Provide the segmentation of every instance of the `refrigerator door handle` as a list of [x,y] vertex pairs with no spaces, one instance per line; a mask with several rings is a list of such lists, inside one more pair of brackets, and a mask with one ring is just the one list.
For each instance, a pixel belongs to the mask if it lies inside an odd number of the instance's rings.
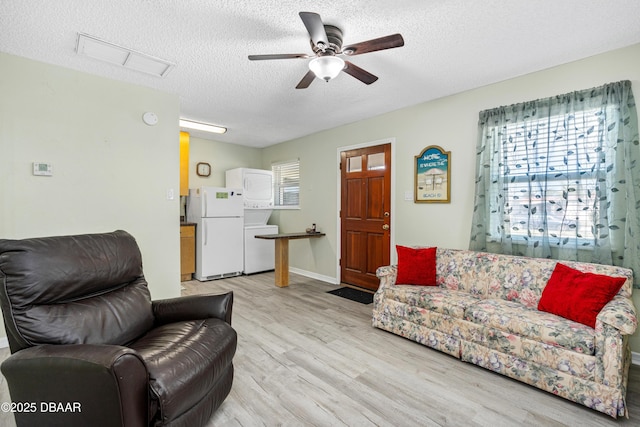
[[208,223],[207,221],[203,221],[203,232],[204,236],[203,241],[203,245],[205,245],[206,246],[208,242],[208,229],[207,225]]
[[206,190],[203,190],[202,200],[203,202],[203,207],[202,205],[203,210],[202,215],[203,217],[207,217],[207,210],[208,206],[207,199],[207,194]]

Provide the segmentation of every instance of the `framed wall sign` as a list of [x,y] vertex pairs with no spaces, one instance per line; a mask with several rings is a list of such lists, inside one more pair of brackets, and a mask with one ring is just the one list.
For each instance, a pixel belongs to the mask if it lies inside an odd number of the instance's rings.
[[427,147],[417,156],[415,156],[415,170],[414,203],[450,203],[450,183],[451,151],[445,151],[439,146],[433,145]]

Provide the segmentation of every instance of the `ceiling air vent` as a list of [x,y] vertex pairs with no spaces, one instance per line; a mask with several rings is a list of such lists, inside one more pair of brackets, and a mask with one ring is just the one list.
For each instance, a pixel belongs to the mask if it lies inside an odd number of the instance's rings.
[[167,61],[126,48],[97,38],[80,32],[77,39],[76,53],[113,64],[159,77],[165,77],[175,65]]

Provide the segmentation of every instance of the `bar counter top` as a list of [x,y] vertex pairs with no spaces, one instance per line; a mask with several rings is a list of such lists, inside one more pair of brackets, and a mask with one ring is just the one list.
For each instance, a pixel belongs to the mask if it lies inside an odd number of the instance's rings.
[[299,239],[317,237],[321,237],[326,235],[325,233],[317,232],[312,233],[302,232],[296,232],[292,233],[271,234],[267,235],[256,235],[255,238],[264,239],[274,240],[279,239]]

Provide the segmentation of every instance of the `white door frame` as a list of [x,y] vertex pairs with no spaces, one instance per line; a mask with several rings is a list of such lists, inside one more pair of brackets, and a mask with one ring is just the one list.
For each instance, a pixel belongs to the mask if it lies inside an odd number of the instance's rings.
[[339,284],[341,280],[341,268],[340,264],[341,250],[341,221],[340,217],[341,201],[341,172],[340,168],[341,160],[341,152],[358,149],[387,144],[391,144],[391,181],[390,198],[391,202],[390,241],[390,263],[395,263],[396,256],[394,251],[395,245],[395,217],[396,207],[394,193],[395,195],[396,167],[396,160],[395,151],[396,141],[394,137],[352,145],[337,147],[337,198],[336,227],[337,233],[336,240],[337,244],[336,275],[336,283]]

